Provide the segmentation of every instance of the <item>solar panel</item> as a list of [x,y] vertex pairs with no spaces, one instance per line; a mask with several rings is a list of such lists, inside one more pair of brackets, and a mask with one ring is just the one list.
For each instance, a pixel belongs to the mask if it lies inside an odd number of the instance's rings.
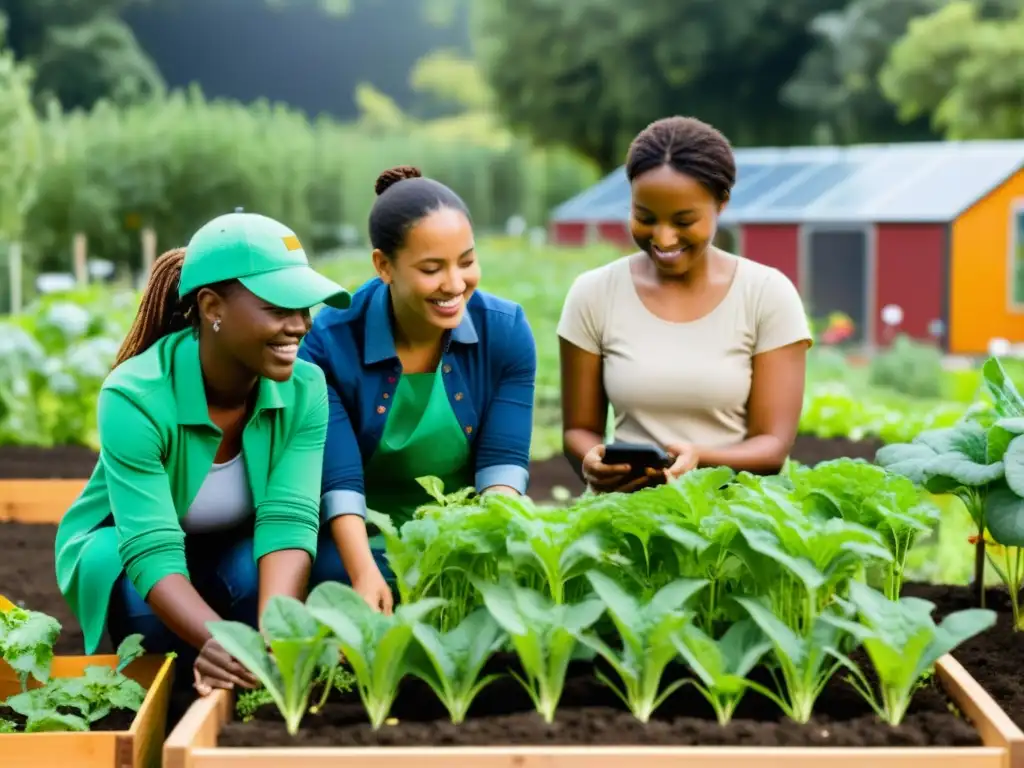
[[822,166],[811,175],[805,177],[796,185],[779,196],[767,201],[767,206],[772,209],[783,209],[802,208],[812,204],[825,194],[850,177],[856,172],[860,165],[852,162],[837,162]]
[[734,212],[738,210],[755,204],[760,197],[813,166],[810,162],[784,162],[770,167],[766,171],[754,176],[747,182],[738,180],[730,202],[730,207]]
[[835,186],[810,207],[817,218],[846,218],[871,208],[880,200],[896,194],[901,183],[909,177],[924,170],[940,156],[935,153],[906,152],[902,153],[886,153],[864,163],[842,183]]

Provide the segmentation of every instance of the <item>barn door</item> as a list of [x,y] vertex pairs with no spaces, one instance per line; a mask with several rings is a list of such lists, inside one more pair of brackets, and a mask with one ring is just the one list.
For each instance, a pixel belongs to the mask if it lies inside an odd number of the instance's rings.
[[854,323],[855,333],[848,341],[862,344],[868,337],[868,243],[866,231],[860,230],[812,230],[807,241],[808,302],[811,315],[815,320],[822,320],[833,312],[841,312],[849,316]]

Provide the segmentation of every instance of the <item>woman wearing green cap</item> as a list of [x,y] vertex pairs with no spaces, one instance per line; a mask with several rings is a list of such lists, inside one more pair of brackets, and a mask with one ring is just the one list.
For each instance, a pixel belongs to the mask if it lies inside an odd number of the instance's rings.
[[394,599],[387,582],[393,580],[384,554],[383,541],[364,523],[368,508],[388,515],[397,527],[411,518],[417,507],[431,501],[416,478],[438,476],[448,492],[471,486],[481,493],[524,494],[527,489],[536,368],[536,345],[522,306],[477,289],[481,276],[468,209],[456,192],[407,165],[382,173],[376,184],[377,198],[370,214],[369,230],[377,276],[354,292],[351,307],[344,310],[326,309],[319,313],[299,353],[325,370],[330,401],[330,420],[324,456],[322,511],[325,533],[334,539],[337,549],[321,548],[313,567],[313,581],[348,580],[372,607],[388,612]]
[[328,415],[325,379],[319,368],[296,359],[299,344],[309,329],[309,308],[322,303],[345,308],[351,299],[342,288],[313,271],[294,232],[274,220],[247,212],[214,218],[194,235],[187,248],[167,252],[155,263],[133,325],[99,394],[98,409],[100,459],[84,490],[61,520],[55,542],[57,583],[83,628],[87,655],[95,652],[105,631],[116,646],[128,634],[141,633],[147,652],[178,652],[179,663],[192,661],[196,688],[203,695],[215,687],[252,686],[254,679],[211,638],[205,623],[222,618],[257,626],[260,609],[271,595],[303,596],[317,547],[322,454]]

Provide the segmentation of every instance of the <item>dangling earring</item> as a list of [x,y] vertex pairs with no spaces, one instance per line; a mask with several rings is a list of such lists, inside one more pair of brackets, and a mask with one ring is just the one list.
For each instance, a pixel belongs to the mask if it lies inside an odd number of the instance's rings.
[[216,318],[212,324],[212,328],[215,333],[219,332],[220,328],[221,322],[220,318]]

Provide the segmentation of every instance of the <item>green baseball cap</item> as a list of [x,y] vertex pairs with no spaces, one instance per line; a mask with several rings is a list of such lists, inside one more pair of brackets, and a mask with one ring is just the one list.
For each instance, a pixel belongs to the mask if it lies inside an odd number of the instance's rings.
[[276,220],[259,214],[238,211],[214,218],[198,230],[188,243],[180,277],[179,296],[183,297],[203,286],[235,278],[251,292],[268,303],[287,309],[307,309],[322,303],[340,309],[350,306],[352,297],[345,289],[312,269],[302,245],[294,232]]

